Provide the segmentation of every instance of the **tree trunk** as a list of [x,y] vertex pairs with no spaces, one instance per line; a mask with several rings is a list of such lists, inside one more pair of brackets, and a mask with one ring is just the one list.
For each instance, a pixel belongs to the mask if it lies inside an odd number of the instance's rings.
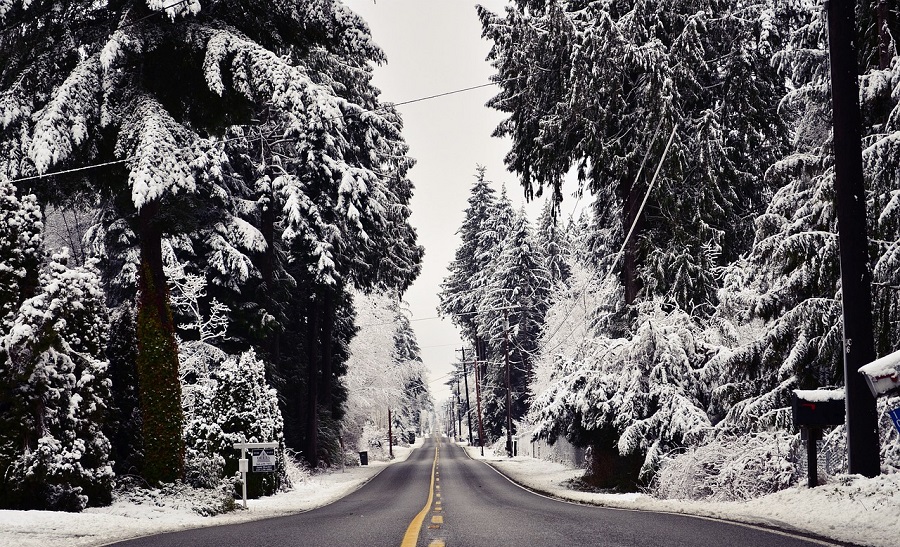
[[633,186],[631,182],[623,183],[623,237],[627,236],[632,224],[636,225],[630,237],[625,245],[622,260],[622,272],[621,277],[624,289],[626,306],[633,304],[637,298],[640,287],[638,276],[638,237],[643,227],[644,222],[637,217],[641,202],[641,195]]
[[307,407],[305,426],[305,444],[304,455],[308,464],[313,467],[318,467],[318,404],[319,372],[319,311],[320,302],[314,301],[308,311],[307,334]]
[[334,414],[332,393],[333,371],[333,336],[336,317],[334,302],[329,290],[325,290],[323,295],[320,309],[323,315],[323,320],[320,328],[321,332],[320,343],[321,367],[320,386],[319,390],[321,407]]
[[184,448],[182,432],[183,417],[182,413],[178,355],[165,275],[163,271],[161,229],[156,219],[160,203],[154,201],[144,205],[140,212],[140,231],[141,261],[137,326],[137,363],[144,449],[144,478],[153,484],[181,479],[184,471]]
[[888,0],[878,0],[877,13],[878,36],[879,44],[879,68],[883,70],[890,66],[892,54],[892,49],[891,36],[889,30],[889,17],[890,13]]

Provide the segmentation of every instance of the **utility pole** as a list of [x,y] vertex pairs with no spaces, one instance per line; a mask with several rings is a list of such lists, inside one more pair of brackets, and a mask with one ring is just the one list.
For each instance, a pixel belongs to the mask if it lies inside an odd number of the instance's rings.
[[481,451],[481,456],[484,456],[484,432],[482,416],[480,384],[481,372],[480,360],[484,354],[484,350],[483,345],[479,337],[476,337],[476,350],[475,373],[476,389],[477,413],[479,432],[479,443]]
[[846,415],[849,473],[873,477],[880,473],[877,409],[875,399],[858,369],[875,359],[868,247],[866,228],[866,202],[862,163],[857,54],[854,44],[856,31],[855,0],[831,0],[826,2],[831,70],[834,138],[836,210],[838,219],[843,318]]
[[460,380],[458,372],[456,377],[457,385],[457,411],[456,415],[458,422],[458,432],[460,437],[462,437],[462,414],[461,405],[462,407],[460,388]]
[[468,439],[470,447],[473,443],[472,431],[471,412],[469,390],[467,376],[468,372],[467,372],[465,354],[466,347],[461,348],[465,391],[466,395],[466,411],[468,430]]
[[451,393],[450,403],[449,407],[450,411],[449,418],[450,418],[452,433],[452,435],[455,439],[457,436],[456,425],[456,421],[454,413],[454,403],[453,398]]
[[388,408],[388,429],[389,451],[389,455],[390,459],[394,459],[393,451],[392,428],[391,408]]
[[512,446],[511,427],[512,423],[511,416],[511,387],[508,342],[509,321],[508,320],[508,311],[504,310],[505,323],[504,338],[504,345],[506,388],[507,426],[507,451],[508,457],[512,457]]

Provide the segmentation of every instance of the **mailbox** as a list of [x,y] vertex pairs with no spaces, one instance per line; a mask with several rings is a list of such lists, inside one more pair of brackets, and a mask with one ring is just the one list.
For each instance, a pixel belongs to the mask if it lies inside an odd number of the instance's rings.
[[878,359],[860,368],[859,372],[863,374],[871,391],[876,398],[883,395],[900,394],[900,351],[898,351]]
[[795,426],[819,428],[844,424],[846,416],[844,396],[843,390],[794,390],[792,400],[793,421]]

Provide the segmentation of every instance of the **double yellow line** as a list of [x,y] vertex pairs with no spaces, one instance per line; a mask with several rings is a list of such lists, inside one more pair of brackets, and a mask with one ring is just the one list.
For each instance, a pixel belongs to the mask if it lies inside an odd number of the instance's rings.
[[436,469],[438,464],[439,456],[439,444],[435,446],[435,452],[432,469],[428,499],[424,507],[414,518],[411,522],[406,531],[400,547],[416,547],[420,530],[425,518],[430,511],[434,498]]

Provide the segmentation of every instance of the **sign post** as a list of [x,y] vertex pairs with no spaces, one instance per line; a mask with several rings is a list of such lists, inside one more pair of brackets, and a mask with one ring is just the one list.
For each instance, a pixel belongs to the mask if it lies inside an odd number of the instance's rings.
[[241,456],[239,460],[239,470],[241,474],[243,504],[245,509],[247,509],[247,475],[249,468],[249,462],[246,457],[248,449],[251,450],[252,458],[252,472],[275,472],[275,450],[280,444],[276,442],[265,442],[263,443],[235,443],[233,447],[241,450]]

